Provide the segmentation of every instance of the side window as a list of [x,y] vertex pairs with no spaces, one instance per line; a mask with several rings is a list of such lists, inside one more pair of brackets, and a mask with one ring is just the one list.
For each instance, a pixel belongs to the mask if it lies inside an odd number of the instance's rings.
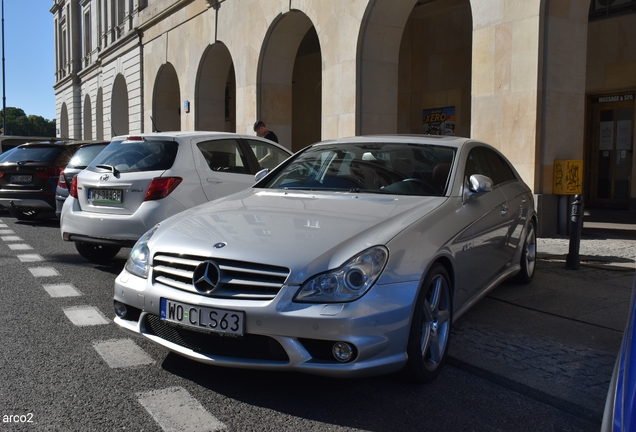
[[481,147],[476,147],[470,151],[466,162],[465,173],[465,177],[470,178],[471,175],[476,174],[484,175],[492,178],[489,166],[487,160]]
[[215,171],[247,174],[248,170],[246,166],[246,161],[237,141],[233,139],[222,139],[202,142],[196,144],[211,170]]
[[493,180],[494,186],[511,180],[515,180],[516,176],[508,164],[502,159],[500,155],[488,149],[483,149],[486,156],[492,175],[491,179]]
[[248,138],[247,142],[258,162],[261,170],[266,168],[271,170],[288,158],[290,155],[286,152],[275,146],[267,143],[255,140],[249,140]]

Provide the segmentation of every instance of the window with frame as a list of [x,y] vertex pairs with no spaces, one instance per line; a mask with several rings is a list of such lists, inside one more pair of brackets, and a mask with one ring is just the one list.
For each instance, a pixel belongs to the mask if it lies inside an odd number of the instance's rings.
[[290,155],[286,152],[275,146],[267,143],[255,140],[247,140],[249,146],[257,160],[261,169],[267,169],[271,170],[287,159]]
[[213,171],[247,174],[249,172],[244,154],[241,150],[238,141],[233,139],[219,139],[197,143],[197,147],[206,161],[209,167]]
[[591,0],[589,15],[589,21],[599,20],[636,12],[636,0]]

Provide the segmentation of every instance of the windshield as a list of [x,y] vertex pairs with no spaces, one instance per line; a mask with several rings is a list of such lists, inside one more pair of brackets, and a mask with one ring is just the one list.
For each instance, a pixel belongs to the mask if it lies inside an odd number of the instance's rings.
[[440,196],[444,194],[447,186],[450,170],[455,154],[455,148],[435,145],[423,145],[391,143],[354,143],[350,144],[319,145],[299,154],[279,173],[268,181],[265,187],[280,189],[325,190],[429,196]]
[[171,168],[175,160],[178,149],[178,143],[171,141],[149,141],[131,140],[129,141],[113,141],[91,162],[87,169],[91,171],[100,172],[106,169],[114,169],[122,173],[162,170],[166,170]]

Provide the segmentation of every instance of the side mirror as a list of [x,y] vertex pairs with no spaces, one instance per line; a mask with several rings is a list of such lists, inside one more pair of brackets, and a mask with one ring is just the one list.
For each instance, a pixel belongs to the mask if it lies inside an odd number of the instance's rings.
[[269,173],[269,169],[266,168],[261,170],[256,173],[254,178],[256,183],[260,181],[262,179]]
[[468,181],[464,186],[464,201],[476,195],[492,191],[493,181],[488,177],[483,175],[477,174],[473,174]]

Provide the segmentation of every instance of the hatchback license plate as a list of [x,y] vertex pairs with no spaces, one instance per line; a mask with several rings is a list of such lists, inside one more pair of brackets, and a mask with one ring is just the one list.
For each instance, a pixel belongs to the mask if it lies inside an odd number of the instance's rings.
[[31,183],[32,181],[32,175],[15,175],[11,176],[11,183]]
[[118,204],[122,202],[122,190],[104,189],[89,189],[88,194],[88,199],[95,203],[114,203]]
[[206,330],[219,333],[236,336],[243,336],[244,330],[245,313],[241,311],[236,311],[191,305],[170,300],[165,298],[161,298],[161,304],[160,313],[163,320],[202,330]]

